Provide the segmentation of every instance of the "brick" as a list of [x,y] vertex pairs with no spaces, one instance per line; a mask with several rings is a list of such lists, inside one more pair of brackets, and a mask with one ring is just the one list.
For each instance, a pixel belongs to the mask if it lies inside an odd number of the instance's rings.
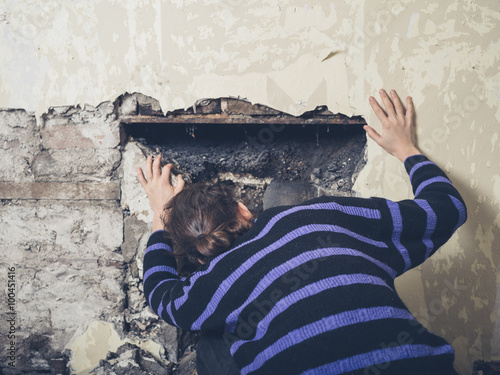
[[133,142],[129,142],[125,147],[125,149],[122,155],[122,174],[121,187],[122,191],[121,196],[121,205],[123,210],[129,210],[131,214],[136,215],[139,220],[148,223],[152,222],[152,212],[149,205],[148,198],[138,181],[136,169],[139,166],[144,167],[146,159],[142,150]]
[[6,135],[18,134],[20,132],[29,132],[33,131],[36,127],[36,119],[34,113],[28,112],[23,109],[0,109],[0,140]]
[[30,163],[41,148],[41,141],[38,126],[37,128],[34,114],[26,112],[25,110],[0,110],[0,161],[0,181],[32,181],[33,179],[30,168]]
[[30,163],[35,154],[29,153],[15,152],[11,150],[4,150],[0,149],[0,181],[5,181],[28,182],[34,180],[30,167]]
[[37,182],[48,182],[52,181],[63,182],[70,182],[109,181],[117,177],[117,171],[121,158],[121,152],[117,149],[57,149],[55,150],[45,150],[39,153],[35,158],[32,164],[32,172]]
[[[101,266],[106,266],[108,260],[123,260],[122,256],[114,251],[123,243],[123,215],[117,201],[85,201],[27,200],[5,201],[0,201],[0,209],[2,213],[2,219],[0,223],[0,236],[2,240],[0,246],[2,257],[1,261],[26,262],[22,264],[34,266],[40,263],[47,262],[51,263],[56,260],[66,265],[62,270],[68,269],[68,265],[72,262],[75,267],[92,263],[96,268],[99,261]],[[115,269],[115,264],[108,263]]]
[[162,116],[163,114],[159,101],[153,98],[140,93],[136,93],[130,94],[126,93],[118,98],[117,100],[119,108],[119,116],[130,115],[143,115]]
[[142,249],[140,246],[140,241],[146,233],[149,236],[147,224],[142,221],[137,219],[136,215],[129,215],[124,220],[124,242],[121,248],[123,257],[125,262],[129,263],[133,261],[137,254],[137,250]]
[[92,123],[74,124],[69,121],[63,124],[59,123],[59,119],[46,123],[45,127],[41,129],[42,141],[43,147],[47,149],[85,148],[113,148],[117,146],[120,140],[119,135],[119,123],[115,121],[109,123],[105,122],[101,123],[94,122]]
[[45,149],[88,148],[98,149],[115,147],[120,143],[119,130],[119,121],[117,121],[113,111],[113,104],[109,102],[105,102],[97,107],[87,106],[83,109],[79,107],[61,107],[51,108],[48,113],[43,115],[44,122],[40,131],[42,138],[42,144]]
[[15,200],[15,199],[28,200],[34,199],[45,200],[120,200],[120,184],[117,182],[93,183],[85,182],[76,183],[66,182],[23,182],[19,183],[13,182],[0,182],[0,199]]

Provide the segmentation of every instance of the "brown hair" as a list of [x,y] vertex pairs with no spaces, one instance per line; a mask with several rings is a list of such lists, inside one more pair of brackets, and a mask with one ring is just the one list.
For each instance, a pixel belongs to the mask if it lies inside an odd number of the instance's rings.
[[228,250],[235,239],[247,231],[254,221],[243,222],[238,214],[238,202],[233,188],[223,184],[193,184],[180,192],[165,205],[162,220],[165,228],[172,240],[176,249],[177,254],[187,256],[189,260],[199,259],[205,262],[208,258],[216,256]]

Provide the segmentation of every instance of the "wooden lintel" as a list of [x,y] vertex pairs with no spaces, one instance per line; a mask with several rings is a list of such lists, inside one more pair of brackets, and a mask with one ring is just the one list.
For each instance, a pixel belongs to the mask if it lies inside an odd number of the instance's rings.
[[123,116],[118,119],[124,124],[184,124],[188,125],[233,124],[262,124],[309,125],[363,125],[367,123],[361,116],[349,117],[340,114],[334,115],[327,115],[317,116],[309,118],[297,117],[286,115],[271,116],[267,115],[257,115],[252,116],[244,115],[230,115],[224,113],[220,114],[202,114],[167,116]]
[[22,200],[29,200],[33,199],[42,200],[120,200],[120,186],[119,182],[97,182],[93,183],[85,182],[22,182],[18,183],[12,182],[0,182],[0,199],[13,200],[19,199]]

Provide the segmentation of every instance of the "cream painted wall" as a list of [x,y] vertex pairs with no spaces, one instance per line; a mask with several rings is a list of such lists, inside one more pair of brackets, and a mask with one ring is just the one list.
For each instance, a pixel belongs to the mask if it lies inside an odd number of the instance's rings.
[[[500,275],[500,144],[498,140],[500,115],[500,73],[499,69],[500,49],[500,3],[492,1],[436,1],[412,2],[376,1],[365,4],[365,68],[363,72],[366,94],[375,92],[381,86],[397,88],[400,92],[413,95],[417,109],[418,140],[421,150],[442,167],[461,192],[468,206],[468,221],[442,249],[420,267],[398,280],[397,287],[412,312],[434,332],[443,336],[457,349],[455,365],[460,374],[470,374],[473,360],[500,360],[500,299],[498,299]],[[357,188],[366,194],[403,198],[408,196],[406,176],[394,160],[370,143],[368,164],[357,182]],[[369,114],[368,121],[375,121],[374,115]]]
[[[378,125],[366,101],[382,87],[396,89],[403,95],[412,94],[416,105],[419,145],[424,152],[446,170],[468,203],[469,220],[439,252],[423,265],[398,280],[398,289],[414,314],[434,332],[443,336],[453,344],[457,352],[456,367],[461,374],[471,374],[473,360],[500,360],[500,244],[500,129],[500,5],[497,0],[468,1],[462,0],[351,0],[324,1],[288,0],[185,0],[114,0],[71,1],[1,0],[0,8],[0,107],[23,108],[41,115],[51,106],[84,103],[96,105],[103,101],[112,100],[124,92],[141,92],[160,100],[164,111],[192,105],[196,100],[208,97],[239,96],[295,114],[326,104],[335,112],[364,115],[373,126]],[[376,195],[398,200],[411,196],[406,175],[398,161],[369,141],[368,162],[354,187],[366,196]]]

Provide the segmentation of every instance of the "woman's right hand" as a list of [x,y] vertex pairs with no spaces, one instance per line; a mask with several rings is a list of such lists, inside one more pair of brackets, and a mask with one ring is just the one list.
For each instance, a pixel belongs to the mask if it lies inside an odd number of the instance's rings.
[[170,177],[173,166],[172,164],[168,164],[161,169],[160,166],[161,155],[159,155],[153,160],[152,156],[148,156],[144,173],[141,167],[137,167],[137,176],[140,183],[148,197],[151,208],[153,211],[153,231],[155,231],[163,228],[161,217],[165,204],[169,202],[176,194],[183,190],[185,184],[181,174],[177,175],[177,182],[176,186],[173,186],[170,181]]
[[368,125],[364,125],[364,129],[371,138],[386,151],[400,160],[404,162],[406,158],[413,155],[421,154],[415,144],[414,129],[414,111],[412,99],[409,95],[406,99],[406,110],[403,106],[395,90],[391,90],[390,96],[382,88],[380,95],[385,108],[385,112],[374,97],[370,97],[370,103],[373,110],[382,124],[383,132],[384,133],[380,134]]

